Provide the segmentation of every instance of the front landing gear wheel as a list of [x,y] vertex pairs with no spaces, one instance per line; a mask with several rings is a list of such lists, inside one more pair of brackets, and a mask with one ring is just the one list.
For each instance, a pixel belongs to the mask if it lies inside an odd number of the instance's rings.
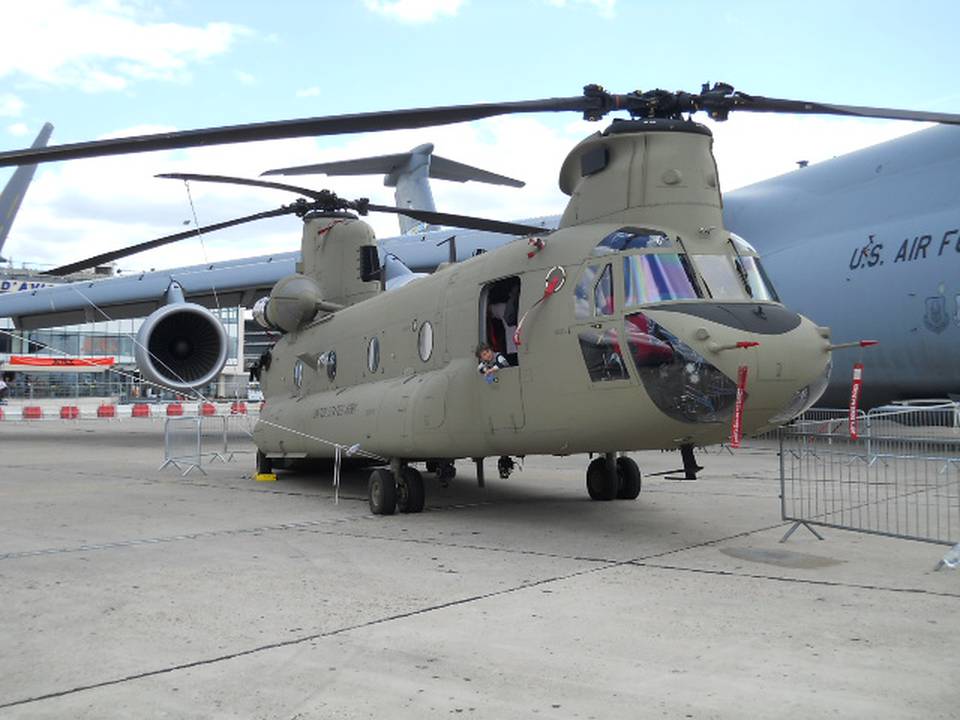
[[401,469],[397,482],[396,507],[402,513],[418,513],[422,511],[425,503],[425,492],[423,478],[420,472],[410,466],[405,466]]
[[597,457],[587,466],[586,481],[588,493],[591,499],[607,501],[615,499],[618,493],[619,479],[615,466],[605,457]]
[[641,473],[638,466],[635,461],[631,458],[624,456],[616,459],[616,467],[618,478],[618,484],[617,499],[624,499],[633,500],[637,498],[641,490]]
[[393,515],[396,509],[397,501],[396,481],[391,470],[379,468],[371,473],[368,485],[369,503],[371,512],[376,515]]

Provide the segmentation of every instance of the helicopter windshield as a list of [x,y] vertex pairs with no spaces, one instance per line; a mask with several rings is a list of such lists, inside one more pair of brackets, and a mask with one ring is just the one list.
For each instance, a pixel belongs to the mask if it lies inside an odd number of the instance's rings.
[[645,255],[628,255],[623,257],[624,282],[625,286],[624,302],[627,307],[659,301],[697,298],[698,294],[691,279],[685,256],[675,253],[658,253]]

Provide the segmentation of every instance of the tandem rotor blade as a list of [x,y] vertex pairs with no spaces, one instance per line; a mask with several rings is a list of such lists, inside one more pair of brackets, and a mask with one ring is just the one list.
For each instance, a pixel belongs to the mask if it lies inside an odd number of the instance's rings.
[[326,210],[353,210],[364,216],[369,211],[404,215],[429,224],[443,225],[513,235],[542,234],[550,231],[541,227],[488,219],[471,216],[372,204],[364,199],[354,201],[346,200],[327,190],[314,190],[307,188],[269,181],[228,176],[187,173],[164,173],[156,176],[161,178],[189,180],[269,188],[298,193],[312,198]]
[[506,114],[571,111],[590,112],[601,104],[597,99],[586,96],[538,100],[382,111],[308,118],[170,132],[50,146],[43,149],[25,149],[0,153],[0,167],[56,161],[245,142],[429,127],[477,120]]
[[472,216],[385,206],[369,204],[365,207],[371,211],[403,215],[431,224],[448,226],[520,236],[535,234],[545,234],[553,231],[542,227],[494,220]]
[[231,220],[200,227],[148,241],[114,251],[104,253],[49,270],[49,275],[60,276],[66,275],[162,246],[168,244],[200,235],[205,232],[210,232],[258,220],[297,212],[297,208],[292,206],[287,206],[277,209],[258,213]]

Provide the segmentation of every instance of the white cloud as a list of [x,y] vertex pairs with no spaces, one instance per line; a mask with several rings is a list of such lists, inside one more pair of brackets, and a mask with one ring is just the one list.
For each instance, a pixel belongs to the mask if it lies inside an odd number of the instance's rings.
[[312,87],[301,89],[296,92],[296,97],[302,98],[317,97],[321,95],[321,88],[317,86],[312,86]]
[[16,117],[20,115],[24,107],[24,102],[18,97],[11,94],[0,94],[0,117]]
[[10,134],[17,137],[25,135],[29,132],[28,126],[24,123],[21,122],[8,126],[7,131]]
[[455,16],[465,0],[364,0],[364,4],[368,10],[392,19],[411,24],[431,22],[443,16]]
[[251,86],[257,84],[257,80],[254,75],[243,71],[236,71],[235,74],[236,77],[239,82],[244,85]]
[[188,77],[189,64],[225,53],[240,35],[250,32],[243,27],[227,23],[209,23],[201,27],[159,22],[141,18],[141,6],[105,0],[88,2],[73,0],[35,0],[12,4],[4,10],[5,25],[17,31],[6,33],[0,48],[0,77],[20,76],[51,85],[70,85],[89,92],[124,90],[133,81],[148,79],[181,81]]
[[548,4],[556,7],[563,8],[574,5],[587,5],[595,8],[602,17],[607,18],[612,18],[615,14],[615,10],[616,0],[545,0]]

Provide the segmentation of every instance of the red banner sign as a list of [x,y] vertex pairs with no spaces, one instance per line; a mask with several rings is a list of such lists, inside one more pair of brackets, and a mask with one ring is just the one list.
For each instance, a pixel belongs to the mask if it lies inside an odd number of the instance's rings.
[[115,357],[76,358],[62,357],[20,356],[12,355],[7,366],[14,369],[18,366],[31,367],[88,367],[92,366],[101,367],[112,367],[115,363]]
[[850,437],[854,440],[858,439],[858,407],[862,384],[862,375],[863,365],[857,362],[853,367],[853,378],[850,399],[848,424]]
[[740,366],[738,369],[738,375],[737,388],[734,412],[730,442],[730,446],[734,448],[740,448],[742,437],[742,417],[744,404],[746,396],[746,391],[748,366]]

